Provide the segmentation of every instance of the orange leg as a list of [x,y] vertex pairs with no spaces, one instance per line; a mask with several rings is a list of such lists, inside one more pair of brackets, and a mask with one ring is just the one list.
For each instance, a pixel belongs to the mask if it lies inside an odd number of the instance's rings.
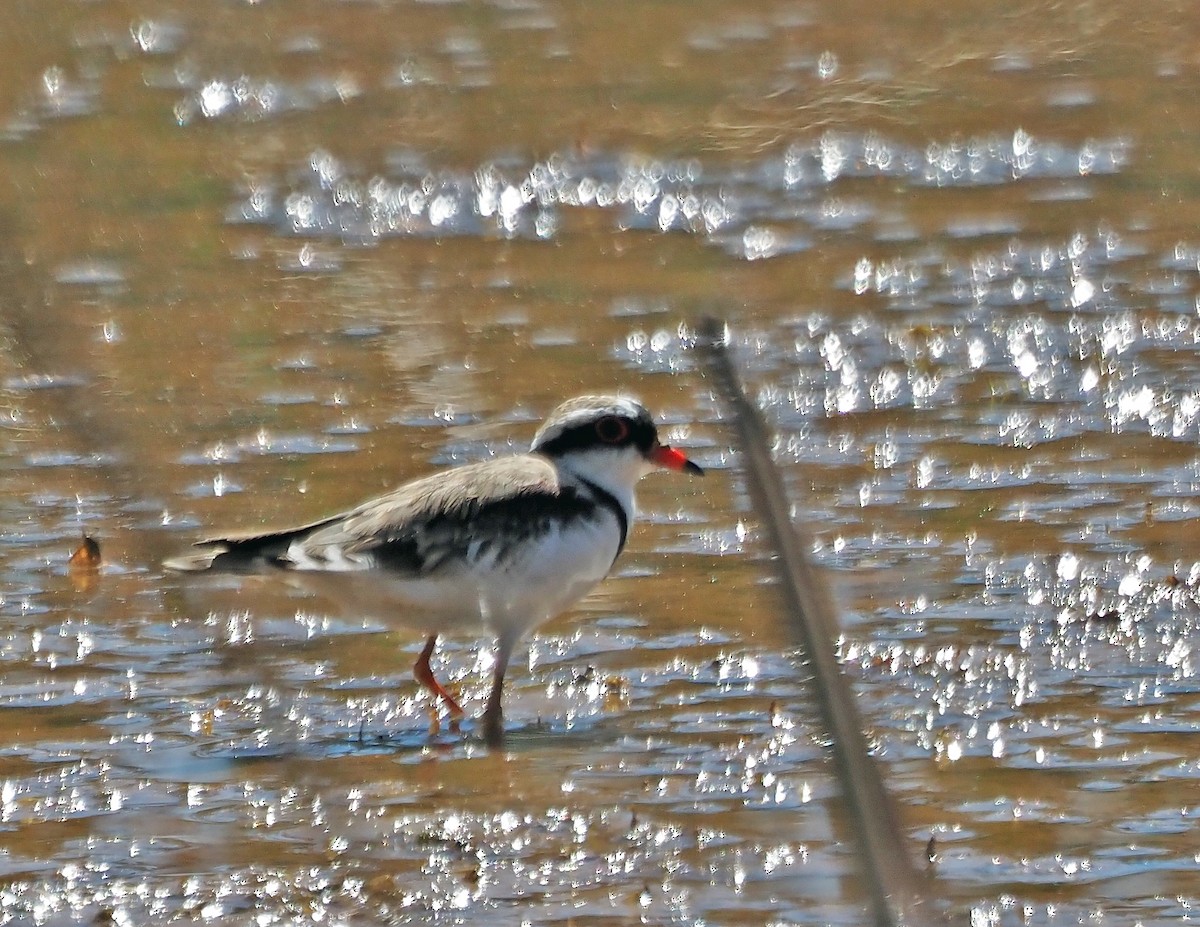
[[438,699],[442,700],[446,703],[452,718],[460,717],[465,713],[454,697],[449,694],[436,679],[430,666],[430,660],[437,641],[437,634],[429,637],[419,657],[414,666],[413,673],[416,680]]

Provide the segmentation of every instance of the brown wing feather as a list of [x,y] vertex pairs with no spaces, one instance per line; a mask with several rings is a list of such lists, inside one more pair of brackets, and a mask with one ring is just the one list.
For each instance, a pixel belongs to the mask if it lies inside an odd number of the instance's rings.
[[524,456],[485,462],[429,477],[365,504],[305,536],[289,555],[297,569],[320,568],[324,562],[351,560],[384,568],[397,574],[417,577],[464,566],[474,557],[502,560],[529,536],[553,530],[557,521],[590,514],[595,508],[594,501],[579,496],[572,487],[561,487],[556,469],[542,457]]
[[281,531],[247,531],[197,542],[202,551],[170,559],[164,566],[177,570],[255,571],[267,568],[320,569],[324,564],[371,563],[406,575],[425,575],[467,556],[481,538],[517,539],[549,528],[550,516],[586,515],[595,509],[595,503],[560,485],[556,468],[541,456],[524,455],[477,463],[415,481],[339,515]]

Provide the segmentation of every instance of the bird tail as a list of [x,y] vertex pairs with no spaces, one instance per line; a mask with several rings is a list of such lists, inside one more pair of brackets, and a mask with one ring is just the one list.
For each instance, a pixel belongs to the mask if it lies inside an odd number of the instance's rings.
[[175,572],[203,572],[211,569],[215,566],[218,559],[229,551],[228,547],[219,543],[201,542],[205,549],[195,552],[187,552],[165,560],[162,565],[167,570]]
[[300,527],[283,531],[252,531],[241,534],[198,541],[192,550],[163,561],[164,569],[177,572],[203,572],[211,570],[222,572],[253,572],[272,567],[288,569],[291,565],[287,557],[289,545],[295,540],[323,526],[334,519],[327,519]]
[[336,520],[336,516],[282,531],[251,530],[243,533],[201,540],[195,543],[193,550],[165,560],[162,565],[167,570],[177,572],[203,572],[211,570],[223,572],[254,572],[269,567],[288,568],[292,565],[287,559],[288,548],[292,541],[319,529]]

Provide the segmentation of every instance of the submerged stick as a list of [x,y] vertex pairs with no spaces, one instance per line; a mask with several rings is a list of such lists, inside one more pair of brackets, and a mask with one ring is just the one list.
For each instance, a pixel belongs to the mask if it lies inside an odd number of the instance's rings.
[[874,923],[878,927],[893,927],[900,924],[933,924],[936,918],[925,902],[922,880],[912,864],[905,834],[871,752],[851,687],[836,658],[836,643],[840,634],[837,610],[825,579],[814,569],[807,552],[812,549],[812,538],[802,524],[791,517],[791,506],[779,471],[771,455],[767,428],[757,407],[748,400],[727,348],[727,328],[723,321],[708,319],[701,322],[699,345],[728,408],[741,451],[751,498],[772,548],[775,552],[789,630],[807,657],[811,668],[813,693],[829,736],[844,798],[854,825],[862,870],[870,892]]

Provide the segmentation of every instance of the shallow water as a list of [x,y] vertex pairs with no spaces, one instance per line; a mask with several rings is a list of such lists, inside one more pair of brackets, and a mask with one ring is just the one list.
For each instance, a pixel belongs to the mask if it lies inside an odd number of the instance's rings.
[[[935,837],[934,890],[955,921],[974,924],[1175,923],[1196,907],[1198,565],[1189,534],[1200,494],[1200,241],[1194,200],[1196,43],[1183,4],[727,4],[409,3],[50,3],[13,5],[0,35],[0,379],[6,415],[0,434],[0,705],[0,921],[7,923],[439,923],[862,924],[864,903],[835,780],[797,658],[781,630],[766,558],[713,392],[691,344],[700,313],[728,316],[748,384],[778,432],[777,457],[846,613],[841,652],[919,861]],[[210,530],[314,518],[432,469],[524,447],[543,413],[568,394],[618,386],[640,395],[710,476],[645,480],[642,517],[616,574],[591,599],[534,635],[510,677],[508,750],[489,753],[467,729],[434,731],[408,671],[421,643],[373,617],[328,616],[270,583],[207,589],[161,572],[160,560]],[[468,636],[443,640],[439,669],[479,711],[490,659]],[[83,530],[101,538],[106,565],[93,577],[66,566]]]

